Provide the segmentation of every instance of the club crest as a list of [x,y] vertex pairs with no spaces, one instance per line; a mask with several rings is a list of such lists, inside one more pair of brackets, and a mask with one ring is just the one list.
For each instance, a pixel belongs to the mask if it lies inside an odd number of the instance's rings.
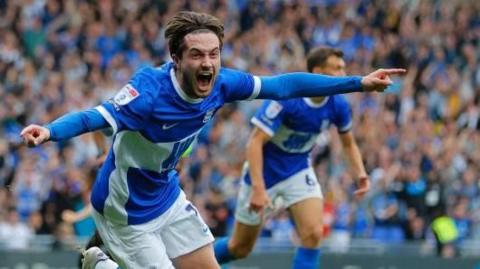
[[203,123],[205,123],[209,121],[212,117],[213,115],[215,110],[213,109],[209,110],[208,110],[205,115],[203,119]]

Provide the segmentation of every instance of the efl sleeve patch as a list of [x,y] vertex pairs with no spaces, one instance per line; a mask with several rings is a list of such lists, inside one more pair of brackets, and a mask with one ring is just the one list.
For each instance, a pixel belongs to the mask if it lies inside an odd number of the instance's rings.
[[139,96],[140,94],[132,85],[128,84],[127,84],[117,93],[113,99],[113,102],[118,105],[121,106],[125,105],[129,103]]
[[266,109],[265,113],[266,117],[270,119],[274,119],[280,113],[283,108],[283,106],[279,103],[275,101],[272,101],[268,106]]

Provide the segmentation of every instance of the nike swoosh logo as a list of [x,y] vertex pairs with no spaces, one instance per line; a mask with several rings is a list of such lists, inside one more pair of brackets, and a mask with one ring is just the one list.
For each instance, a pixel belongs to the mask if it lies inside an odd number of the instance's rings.
[[179,124],[178,121],[177,123],[169,124],[163,124],[162,127],[163,130],[167,130],[170,129]]

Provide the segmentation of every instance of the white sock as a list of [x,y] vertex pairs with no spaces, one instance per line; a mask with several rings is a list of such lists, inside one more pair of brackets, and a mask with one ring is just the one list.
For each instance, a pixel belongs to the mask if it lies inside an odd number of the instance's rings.
[[112,260],[111,259],[107,259],[107,260],[100,261],[95,265],[95,269],[118,269],[120,268],[119,265]]

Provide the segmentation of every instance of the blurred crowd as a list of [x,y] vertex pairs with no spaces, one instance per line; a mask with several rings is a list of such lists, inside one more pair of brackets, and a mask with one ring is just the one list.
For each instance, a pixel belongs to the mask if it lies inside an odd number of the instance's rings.
[[[225,23],[226,31],[222,57],[223,65],[262,75],[305,70],[305,54],[313,47],[325,45],[343,49],[349,75],[365,74],[379,67],[403,67],[408,69],[407,77],[397,78],[386,94],[348,94],[354,117],[354,132],[372,182],[372,190],[363,201],[355,201],[353,194],[356,175],[350,174],[335,129],[321,135],[312,157],[325,197],[325,233],[341,252],[351,238],[369,238],[390,243],[439,237],[430,224],[442,215],[454,223],[454,244],[460,243],[464,238],[480,238],[480,1],[402,0],[398,1],[336,0],[263,0],[134,1],[124,0],[0,0],[0,243],[10,248],[25,248],[34,234],[53,234],[59,247],[73,239],[93,234],[94,224],[89,218],[73,223],[65,216],[65,212],[78,211],[88,205],[90,188],[99,165],[98,157],[104,152],[97,148],[90,134],[60,143],[51,143],[32,149],[22,146],[19,131],[28,123],[46,123],[69,111],[79,111],[96,105],[109,98],[126,83],[133,72],[141,67],[158,65],[170,59],[163,34],[166,20],[180,10],[202,11],[215,15]],[[184,190],[200,210],[216,236],[226,235],[231,227],[245,150],[251,127],[249,120],[261,101],[228,104],[202,132],[190,158],[183,160],[181,173]],[[262,235],[281,242],[295,241],[293,226],[286,212],[282,211],[267,222]]]

